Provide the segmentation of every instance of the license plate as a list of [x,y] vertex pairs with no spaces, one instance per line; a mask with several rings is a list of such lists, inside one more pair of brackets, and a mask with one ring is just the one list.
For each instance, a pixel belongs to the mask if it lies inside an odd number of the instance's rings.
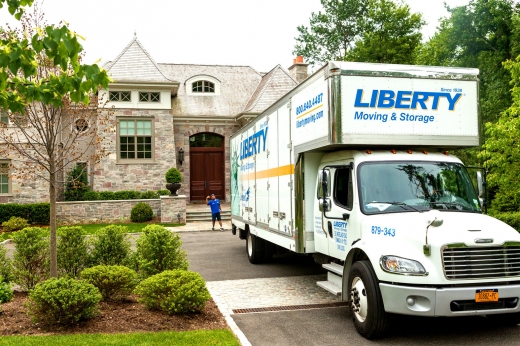
[[475,298],[476,302],[498,302],[499,297],[498,294],[498,289],[491,289],[489,290],[476,290],[476,296]]

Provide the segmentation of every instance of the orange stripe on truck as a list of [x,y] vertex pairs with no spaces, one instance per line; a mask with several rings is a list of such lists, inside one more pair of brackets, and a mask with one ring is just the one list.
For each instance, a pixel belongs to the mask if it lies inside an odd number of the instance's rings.
[[[292,174],[294,174],[294,166],[295,165],[291,164],[289,165],[283,166],[270,169],[256,172],[256,179],[259,179],[268,178],[287,175]],[[250,173],[242,175],[241,179],[244,180],[254,180],[255,178],[255,173]]]

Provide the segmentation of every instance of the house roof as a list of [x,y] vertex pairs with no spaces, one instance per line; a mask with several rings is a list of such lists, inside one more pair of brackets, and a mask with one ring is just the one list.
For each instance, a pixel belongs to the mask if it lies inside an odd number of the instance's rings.
[[262,112],[288,92],[299,84],[292,78],[288,72],[279,65],[278,65],[269,72],[263,76],[262,80],[244,108],[242,113],[254,114]]
[[[234,116],[240,113],[263,78],[258,72],[249,66],[215,65],[175,64],[165,64],[159,63],[158,65],[167,76],[180,82],[177,96],[172,99],[172,114],[175,116]],[[192,86],[186,84],[186,81],[197,76],[209,76],[214,78],[220,82],[220,95],[191,95],[186,92]]]
[[134,38],[123,50],[116,59],[105,64],[104,67],[115,83],[133,83],[131,82],[144,83],[178,84],[178,82],[164,74],[154,60],[138,40],[135,35]]

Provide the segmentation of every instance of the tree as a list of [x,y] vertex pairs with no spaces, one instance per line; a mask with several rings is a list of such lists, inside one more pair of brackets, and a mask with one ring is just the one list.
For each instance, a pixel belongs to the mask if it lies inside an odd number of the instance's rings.
[[296,38],[296,42],[293,54],[304,56],[311,65],[320,64],[333,60],[345,60],[348,52],[357,38],[361,35],[364,29],[365,17],[368,10],[368,2],[365,0],[320,0],[323,7],[324,12],[311,13],[310,26],[298,26],[297,29],[300,35]]
[[356,40],[354,47],[346,54],[346,59],[351,61],[381,63],[402,64],[413,64],[415,60],[415,51],[421,42],[422,36],[421,29],[425,23],[420,14],[416,13],[412,14],[408,5],[398,5],[391,0],[373,0],[369,2],[369,9],[367,15],[366,27],[360,38]]
[[325,12],[312,13],[309,27],[301,26],[297,28],[299,33],[293,53],[305,56],[310,64],[321,64],[331,60],[395,63],[412,63],[414,59],[414,53],[422,38],[420,31],[424,23],[420,14],[411,14],[408,6],[402,4],[398,5],[391,0],[371,0],[367,1],[351,0],[320,0]]
[[[95,134],[97,124],[104,121],[103,115],[98,108],[97,92],[99,87],[106,88],[110,80],[106,72],[95,65],[81,64],[82,45],[78,42],[79,35],[69,30],[67,25],[56,26],[52,25],[40,26],[40,16],[36,14],[22,18],[23,31],[4,31],[0,40],[0,105],[5,111],[4,117],[9,117],[9,125],[0,122],[0,149],[4,155],[14,156],[24,162],[23,171],[14,173],[23,176],[33,174],[49,183],[50,216],[50,252],[51,276],[57,276],[56,232],[56,191],[58,184],[58,178],[69,164],[83,157],[97,144],[99,139]],[[24,12],[24,6],[31,6],[34,0],[0,0],[0,6],[7,4],[10,13],[20,20]],[[102,148],[96,148],[94,159],[105,154]],[[32,29],[29,24],[31,17],[35,25]]]

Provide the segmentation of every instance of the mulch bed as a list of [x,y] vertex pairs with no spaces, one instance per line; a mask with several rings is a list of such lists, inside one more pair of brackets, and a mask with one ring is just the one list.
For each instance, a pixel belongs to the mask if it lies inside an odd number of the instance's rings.
[[166,331],[181,331],[205,329],[224,329],[228,328],[224,318],[213,301],[208,301],[204,310],[200,313],[177,315],[170,316],[160,311],[152,311],[137,302],[135,297],[130,297],[127,301],[105,302],[100,303],[100,314],[96,317],[86,321],[82,321],[77,324],[66,327],[48,327],[33,323],[28,315],[27,310],[24,306],[28,299],[26,293],[15,292],[15,297],[11,302],[2,304],[3,311],[0,315],[0,335],[34,335],[57,334],[94,333],[120,333]]

